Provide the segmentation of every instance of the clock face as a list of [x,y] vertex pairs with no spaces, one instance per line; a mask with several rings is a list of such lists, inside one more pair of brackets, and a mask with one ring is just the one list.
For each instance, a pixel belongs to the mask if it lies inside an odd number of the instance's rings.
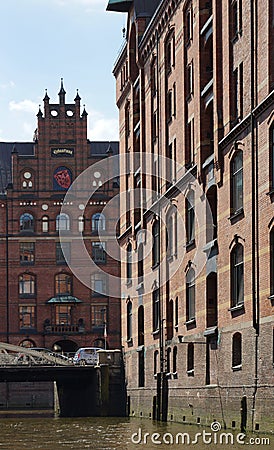
[[31,173],[27,171],[25,172],[24,173],[24,178],[26,179],[30,179],[31,177]]
[[43,204],[42,206],[42,210],[46,211],[47,209],[48,211],[48,205],[47,204]]

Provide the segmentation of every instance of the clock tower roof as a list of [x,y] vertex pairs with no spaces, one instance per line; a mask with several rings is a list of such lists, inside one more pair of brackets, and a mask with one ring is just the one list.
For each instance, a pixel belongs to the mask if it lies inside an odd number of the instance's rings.
[[58,95],[59,95],[60,104],[63,103],[64,105],[65,101],[65,96],[66,92],[63,85],[63,78],[61,78],[61,87]]

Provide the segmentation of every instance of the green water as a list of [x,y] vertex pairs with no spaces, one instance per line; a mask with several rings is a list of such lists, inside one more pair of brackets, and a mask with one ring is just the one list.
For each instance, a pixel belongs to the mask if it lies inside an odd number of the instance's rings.
[[[1,426],[0,439],[0,450],[21,450],[26,449],[30,450],[87,449],[105,450],[116,449],[128,450],[141,448],[146,449],[212,449],[242,449],[244,445],[250,445],[254,448],[263,448],[274,449],[274,436],[254,435],[248,435],[245,439],[236,432],[221,436],[221,432],[232,433],[231,430],[222,430],[215,432],[208,428],[173,423],[161,424],[145,419],[129,418],[79,418],[75,419],[53,418],[2,418],[0,422]],[[184,443],[182,443],[182,434],[178,433],[184,433]],[[269,442],[261,441],[268,438]],[[238,444],[236,439],[241,440]],[[254,439],[251,444],[250,439]]]

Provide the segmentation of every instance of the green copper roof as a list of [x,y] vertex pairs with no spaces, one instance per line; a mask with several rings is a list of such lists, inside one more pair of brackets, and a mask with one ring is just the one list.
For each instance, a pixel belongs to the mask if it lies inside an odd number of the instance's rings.
[[127,12],[132,3],[132,0],[109,0],[108,3],[107,8],[105,8],[109,11],[123,12]]
[[70,295],[62,295],[54,297],[53,297],[48,300],[47,303],[82,303],[82,301],[75,297]]

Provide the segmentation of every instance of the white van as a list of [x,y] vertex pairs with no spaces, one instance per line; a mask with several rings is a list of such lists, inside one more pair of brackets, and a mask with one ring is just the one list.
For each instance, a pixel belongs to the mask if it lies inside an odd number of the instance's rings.
[[101,348],[93,347],[87,347],[83,348],[79,348],[75,354],[73,358],[73,363],[76,365],[81,365],[83,366],[88,364],[91,365],[96,365],[98,362],[98,353],[97,355],[98,350],[101,350]]

